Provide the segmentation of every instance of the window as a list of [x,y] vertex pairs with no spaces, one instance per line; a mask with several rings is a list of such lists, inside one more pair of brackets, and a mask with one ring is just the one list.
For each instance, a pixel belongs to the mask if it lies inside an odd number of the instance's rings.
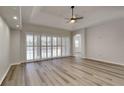
[[33,58],[33,35],[27,35],[26,39],[27,45],[27,50],[26,48],[27,52],[27,60],[32,60]]
[[27,60],[33,60],[33,47],[27,47]]
[[42,60],[43,59],[47,57],[47,45],[46,47],[47,43],[46,40],[46,36],[42,36],[41,39],[41,45],[42,49],[41,47],[42,53],[41,52],[42,56]]
[[38,60],[39,58],[40,60],[40,35],[34,35],[34,59]]
[[81,57],[81,35],[80,34],[76,34],[75,36],[74,34],[73,41],[74,39],[73,44],[74,44],[73,47],[73,55],[77,57]]
[[61,56],[62,45],[61,44],[61,37],[58,37],[58,48],[57,46],[58,51],[56,52],[58,52],[58,56]]
[[65,56],[66,52],[65,54],[66,50],[66,45],[65,47],[66,41],[64,37],[62,37],[62,56]]
[[57,55],[57,37],[53,37],[53,57],[56,57]]
[[47,38],[47,57],[50,58],[52,57],[52,39],[49,35]]
[[81,36],[78,34],[77,33],[74,37],[74,51],[76,52],[80,52],[81,46]]
[[68,50],[70,50],[69,46],[70,48],[69,42],[70,42],[68,37],[52,36],[40,35],[34,34],[36,35],[32,34],[27,34],[26,37],[26,54],[27,60],[37,60],[51,58],[57,57],[68,56],[70,51]]

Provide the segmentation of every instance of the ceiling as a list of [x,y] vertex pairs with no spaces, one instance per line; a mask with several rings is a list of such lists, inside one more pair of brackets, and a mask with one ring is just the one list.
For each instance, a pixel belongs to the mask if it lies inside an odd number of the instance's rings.
[[[9,26],[10,28],[15,29],[21,29],[22,25],[21,11],[21,8],[18,6],[0,6],[0,16],[2,16],[2,17],[6,22]],[[15,16],[16,18],[17,19],[14,18]]]
[[[83,28],[92,26],[106,21],[113,20],[119,18],[123,18],[124,16],[124,7],[122,6],[76,6],[74,10],[74,14],[75,14],[79,16],[83,16],[85,18],[83,19],[78,21],[77,23],[73,24],[69,24],[65,18],[71,17],[71,11],[70,6],[22,6],[21,9],[18,7],[17,6],[15,11],[13,8],[14,7],[2,7],[1,5],[0,10],[0,12],[5,19],[9,21],[6,22],[13,28],[18,28],[14,26],[20,23],[21,26],[21,22],[23,26],[25,23],[32,24],[46,26],[57,28],[65,29],[71,31]],[[19,17],[19,21],[18,19],[17,24],[11,17],[15,15],[16,15]]]

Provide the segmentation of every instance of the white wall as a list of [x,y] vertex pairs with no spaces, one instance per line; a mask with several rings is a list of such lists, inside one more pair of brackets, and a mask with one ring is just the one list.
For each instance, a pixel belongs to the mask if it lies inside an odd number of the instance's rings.
[[11,64],[9,60],[10,58],[9,53],[10,53],[9,49],[10,51],[9,47],[10,49],[10,31],[7,25],[2,19],[0,16],[0,83],[1,81],[3,78],[3,77],[7,70],[10,64]]
[[21,61],[20,56],[20,44],[21,46],[20,41],[20,31],[18,30],[11,30],[10,33],[10,62],[13,63],[13,64]]
[[124,66],[124,19],[118,19],[111,21],[101,24],[88,28],[87,27],[86,36],[86,57],[89,58],[102,61],[109,62],[117,64],[123,64]]
[[[72,32],[72,44],[73,48],[72,49],[74,53],[74,42],[73,38],[76,34],[80,34],[81,36],[81,44],[80,55],[78,55],[82,58],[85,58],[85,51],[86,53],[85,48],[85,29],[82,29]],[[73,53],[73,55],[74,55],[74,54]]]

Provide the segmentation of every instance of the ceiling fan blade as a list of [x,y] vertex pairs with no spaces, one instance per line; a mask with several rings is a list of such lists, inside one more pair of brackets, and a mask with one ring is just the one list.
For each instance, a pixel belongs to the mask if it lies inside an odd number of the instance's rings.
[[78,20],[79,19],[83,19],[83,17],[77,17],[74,19]]

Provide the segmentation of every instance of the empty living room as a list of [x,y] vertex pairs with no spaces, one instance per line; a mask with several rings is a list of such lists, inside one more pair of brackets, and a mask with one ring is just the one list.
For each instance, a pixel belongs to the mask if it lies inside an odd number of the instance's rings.
[[124,84],[124,6],[0,6],[0,85],[3,86],[123,86]]

